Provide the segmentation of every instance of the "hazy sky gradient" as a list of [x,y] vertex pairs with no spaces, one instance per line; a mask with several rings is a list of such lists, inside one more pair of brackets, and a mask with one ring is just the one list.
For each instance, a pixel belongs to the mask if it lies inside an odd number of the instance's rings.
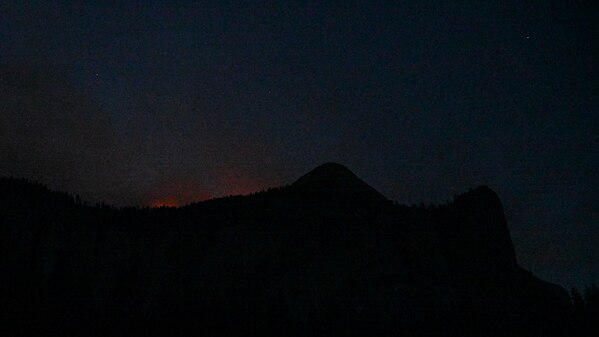
[[598,18],[596,5],[466,1],[443,4],[431,0],[362,5],[347,2],[332,6],[260,3],[194,4],[183,1],[169,2],[131,1],[108,5],[26,1],[0,4],[0,175],[22,176],[48,183],[52,188],[81,194],[86,199],[118,204],[184,203],[216,196],[245,193],[290,182],[316,165],[333,160],[344,164],[385,195],[402,203],[441,202],[476,185],[485,184],[497,191],[503,201],[520,263],[541,277],[566,286],[599,280],[598,177],[599,116],[597,86]]

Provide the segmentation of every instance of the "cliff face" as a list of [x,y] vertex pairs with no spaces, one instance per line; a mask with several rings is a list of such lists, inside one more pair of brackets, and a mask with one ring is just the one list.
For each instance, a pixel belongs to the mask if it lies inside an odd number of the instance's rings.
[[450,205],[427,210],[394,205],[340,164],[324,164],[287,187],[250,196],[213,200],[177,209],[127,210],[83,206],[64,196],[21,181],[0,180],[0,215],[2,247],[1,271],[4,277],[0,295],[3,312],[26,326],[37,321],[39,326],[65,324],[83,329],[108,325],[130,329],[154,327],[156,322],[197,330],[221,334],[232,326],[242,332],[270,333],[283,327],[300,335],[352,335],[404,333],[414,335],[491,335],[560,335],[565,305],[562,288],[540,281],[518,266],[499,198],[488,187],[479,187],[456,198]]
[[468,274],[472,272],[487,273],[491,275],[498,273],[513,272],[518,266],[510,235],[507,226],[501,202],[495,193],[487,187],[481,186],[455,198],[454,202],[439,214],[438,219],[440,233],[443,238],[448,260],[457,270],[455,271]]
[[[462,313],[472,321],[483,322],[475,327],[482,334],[487,329],[512,334],[517,333],[526,335],[526,331],[531,334],[540,333],[527,331],[533,326],[542,326],[544,334],[553,334],[560,330],[549,322],[568,316],[569,301],[567,292],[563,288],[540,280],[519,267],[505,218],[502,204],[496,193],[486,186],[480,186],[455,198],[454,202],[446,207],[438,209],[435,216],[445,263],[449,270],[451,287],[456,296],[456,303]],[[503,330],[510,326],[518,327],[513,330]],[[496,317],[507,317],[497,321]]]

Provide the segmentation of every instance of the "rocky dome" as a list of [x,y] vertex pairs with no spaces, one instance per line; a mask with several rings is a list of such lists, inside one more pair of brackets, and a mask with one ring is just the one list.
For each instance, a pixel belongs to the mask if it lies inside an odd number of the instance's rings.
[[388,202],[388,199],[381,194],[358,177],[350,170],[341,164],[330,162],[321,165],[296,180],[291,186],[296,191],[304,194],[308,194],[312,196],[329,197],[337,198],[341,200],[346,200],[350,199],[363,202],[365,201],[376,202]]

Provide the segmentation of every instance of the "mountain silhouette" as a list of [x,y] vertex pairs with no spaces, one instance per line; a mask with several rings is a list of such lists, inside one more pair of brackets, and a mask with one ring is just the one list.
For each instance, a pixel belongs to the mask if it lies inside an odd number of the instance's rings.
[[395,205],[341,164],[326,163],[305,174],[290,185],[250,195],[209,200],[178,208],[117,209],[104,205],[91,206],[64,193],[53,192],[41,185],[15,179],[0,178],[1,264],[0,305],[12,329],[39,334],[60,331],[71,335],[146,334],[270,335],[325,336],[401,335],[420,336],[570,336],[569,295],[559,286],[540,280],[518,265],[500,199],[489,187],[481,186],[456,197],[451,203],[427,208]]
[[391,202],[377,191],[359,178],[347,168],[340,164],[331,162],[319,166],[309,172],[298,179],[289,188],[309,201],[324,202],[330,204],[338,204],[351,205],[359,207],[369,207],[386,205]]

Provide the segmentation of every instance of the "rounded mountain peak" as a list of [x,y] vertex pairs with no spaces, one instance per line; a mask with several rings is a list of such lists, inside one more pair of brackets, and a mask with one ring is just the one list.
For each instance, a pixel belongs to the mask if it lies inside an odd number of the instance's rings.
[[468,204],[484,204],[488,206],[493,206],[498,208],[502,208],[501,202],[497,194],[489,187],[485,185],[481,185],[470,190],[461,195],[456,197],[456,202]]
[[303,176],[299,178],[297,182],[308,180],[315,180],[313,179],[321,180],[338,179],[342,178],[349,179],[359,179],[353,172],[343,165],[338,163],[333,162],[329,162],[318,166]]
[[368,200],[373,201],[388,201],[385,197],[354,174],[353,172],[343,165],[332,162],[320,165],[295,181],[292,186],[295,190],[307,194],[323,197],[334,197],[340,199]]

